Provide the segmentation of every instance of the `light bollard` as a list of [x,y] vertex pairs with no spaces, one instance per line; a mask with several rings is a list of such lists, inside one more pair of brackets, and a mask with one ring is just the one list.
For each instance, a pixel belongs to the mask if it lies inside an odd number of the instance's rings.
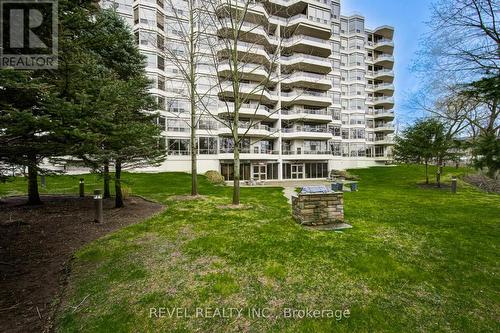
[[84,183],[84,179],[82,178],[80,178],[79,183],[79,197],[83,198],[84,196],[84,188],[85,184]]
[[41,187],[45,189],[46,187],[46,177],[45,175],[41,175]]
[[456,192],[457,194],[457,177],[455,176],[453,176],[451,180],[451,192],[455,194]]
[[95,215],[94,222],[101,223],[103,223],[103,200],[101,192],[101,190],[97,189],[94,192],[94,201]]

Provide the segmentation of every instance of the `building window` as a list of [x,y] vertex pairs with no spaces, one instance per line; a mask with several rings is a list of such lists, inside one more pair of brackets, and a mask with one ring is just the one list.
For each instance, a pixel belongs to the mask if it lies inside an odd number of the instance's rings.
[[305,173],[305,178],[327,178],[328,176],[328,163],[305,163],[305,169],[304,167]]
[[190,139],[173,138],[169,138],[168,141],[168,155],[189,155],[190,151]]
[[199,154],[204,155],[210,155],[217,154],[217,144],[218,138],[216,137],[199,137],[198,142]]
[[186,121],[181,119],[175,119],[169,118],[167,121],[167,131],[176,132],[188,132],[190,131],[190,127]]

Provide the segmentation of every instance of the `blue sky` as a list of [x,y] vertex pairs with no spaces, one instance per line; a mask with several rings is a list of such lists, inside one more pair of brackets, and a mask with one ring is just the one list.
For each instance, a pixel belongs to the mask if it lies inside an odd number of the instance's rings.
[[369,28],[375,28],[382,25],[392,25],[395,29],[395,76],[396,93],[395,91],[397,120],[400,125],[410,122],[422,114],[416,114],[414,110],[409,110],[405,105],[408,99],[417,84],[416,74],[409,70],[419,46],[419,39],[428,30],[424,22],[429,21],[432,0],[341,0],[341,11],[343,15],[347,15],[357,12],[361,13],[366,19],[366,26]]

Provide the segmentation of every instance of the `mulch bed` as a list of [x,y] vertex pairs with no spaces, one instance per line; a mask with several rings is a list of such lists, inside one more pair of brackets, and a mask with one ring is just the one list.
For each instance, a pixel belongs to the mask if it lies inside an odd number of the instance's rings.
[[468,183],[484,191],[491,193],[495,193],[500,194],[500,180],[498,179],[493,179],[480,174],[471,174],[473,175],[468,175],[463,177],[463,180]]
[[104,201],[104,224],[93,223],[93,197],[80,198],[67,196],[43,196],[44,204],[39,206],[25,206],[26,197],[11,197],[3,200],[0,207],[0,332],[39,332],[52,330],[52,317],[56,301],[65,282],[69,268],[68,264],[74,252],[87,243],[113,231],[138,222],[162,210],[162,205],[134,197],[126,199],[124,208],[114,209],[113,199]]

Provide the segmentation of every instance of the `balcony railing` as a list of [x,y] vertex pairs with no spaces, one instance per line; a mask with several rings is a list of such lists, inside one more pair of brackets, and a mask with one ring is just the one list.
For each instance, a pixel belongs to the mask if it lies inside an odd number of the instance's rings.
[[384,74],[393,76],[394,75],[394,71],[388,69],[384,69],[382,70],[374,71],[373,74],[375,76],[386,75]]
[[282,131],[284,133],[297,133],[301,132],[318,133],[330,133],[327,128],[319,127],[297,127],[295,128],[282,128],[281,132]]
[[291,110],[282,110],[282,114],[287,115],[305,114],[316,115],[326,115],[328,116],[329,114],[327,110],[320,110],[302,109],[295,109]]
[[387,96],[383,96],[381,97],[376,97],[369,99],[369,101],[374,102],[386,102],[393,103],[395,98]]
[[381,128],[388,129],[393,129],[395,128],[393,124],[389,123],[385,123],[387,124],[376,124],[374,128],[375,129],[383,129]]
[[324,150],[310,150],[299,149],[295,150],[283,150],[282,153],[284,155],[333,155],[333,152],[328,150],[322,151]]
[[311,60],[316,61],[327,62],[329,61],[328,58],[324,58],[312,55],[302,54],[303,53],[298,53],[291,56],[282,56],[281,59],[286,61],[289,60],[293,60],[302,58]]

